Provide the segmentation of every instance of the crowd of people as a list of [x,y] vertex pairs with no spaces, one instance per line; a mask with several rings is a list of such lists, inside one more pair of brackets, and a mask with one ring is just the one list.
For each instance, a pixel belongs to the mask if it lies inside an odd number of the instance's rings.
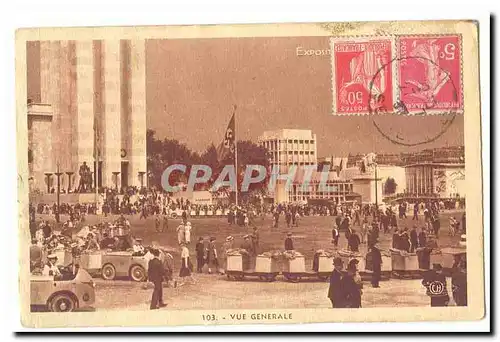
[[[274,205],[198,205],[182,198],[173,198],[169,194],[143,188],[126,191],[120,194],[112,190],[108,191],[101,207],[95,204],[60,204],[59,213],[69,215],[69,219],[63,224],[60,234],[55,234],[47,220],[38,225],[34,224],[35,213],[51,214],[58,210],[56,205],[39,204],[36,208],[30,205],[30,229],[33,241],[33,253],[43,254],[37,248],[44,249],[48,257],[45,264],[33,263],[32,268],[40,267],[54,273],[53,251],[63,247],[71,250],[74,254],[102,249],[123,250],[132,250],[135,255],[149,254],[154,265],[157,252],[154,248],[144,248],[140,239],[125,239],[118,236],[131,236],[127,233],[113,234],[114,229],[130,230],[130,224],[125,215],[140,215],[140,220],[154,214],[157,231],[168,230],[170,211],[179,211],[182,221],[176,229],[181,260],[179,278],[184,282],[197,283],[192,274],[195,270],[190,255],[190,248],[195,251],[196,273],[221,274],[226,268],[227,254],[236,249],[248,255],[244,260],[247,269],[252,267],[252,261],[261,252],[259,244],[259,230],[253,222],[260,216],[271,214],[273,218],[272,228],[278,228],[282,216],[287,228],[298,227],[302,218],[309,216],[332,216],[332,244],[335,249],[339,248],[340,233],[345,233],[347,251],[359,254],[361,245],[366,244],[367,258],[373,271],[372,286],[379,287],[381,260],[378,242],[381,234],[392,234],[392,249],[413,253],[420,248],[436,248],[440,227],[439,213],[448,206],[438,199],[414,202],[404,201],[391,205],[378,206],[372,205],[360,205],[356,203],[324,204],[287,203]],[[219,249],[217,239],[213,236],[200,236],[192,242],[193,225],[189,220],[193,212],[201,211],[222,211],[227,217],[228,224],[251,228],[252,232],[243,236],[239,245],[233,236],[227,236]],[[342,289],[328,293],[334,307],[361,307],[362,287],[354,258],[343,271],[343,265],[335,258],[330,287]],[[73,238],[71,233],[77,224],[85,220],[85,215],[114,214],[120,215],[116,221],[86,227],[85,234]],[[159,288],[157,266],[152,266],[153,274],[149,277],[155,285],[151,308],[161,307],[164,303]],[[450,218],[449,235],[466,234],[465,213],[460,219]],[[287,234],[284,244],[285,251],[294,251],[292,231]],[[413,228],[399,226],[402,219],[412,216]],[[437,265],[431,274],[440,274]]]

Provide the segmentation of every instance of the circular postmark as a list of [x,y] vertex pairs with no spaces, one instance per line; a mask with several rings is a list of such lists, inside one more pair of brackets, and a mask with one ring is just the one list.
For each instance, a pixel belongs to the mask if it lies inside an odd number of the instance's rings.
[[[436,97],[437,93],[446,82],[451,85],[452,99],[458,101],[458,92],[450,73],[428,58],[410,56],[412,57],[397,57],[380,66],[374,75],[369,85],[368,111],[372,118],[372,122],[376,129],[383,137],[396,144],[410,147],[429,143],[438,139],[448,130],[455,120],[458,112],[455,108],[438,108]],[[392,68],[393,63],[401,64],[408,61],[423,63],[427,66],[426,74],[422,82],[412,82],[408,81],[404,84],[397,84],[398,89],[396,99],[391,108],[387,108],[384,94],[377,93],[377,87],[373,86],[388,68]],[[404,100],[408,97],[421,102],[416,108]]]

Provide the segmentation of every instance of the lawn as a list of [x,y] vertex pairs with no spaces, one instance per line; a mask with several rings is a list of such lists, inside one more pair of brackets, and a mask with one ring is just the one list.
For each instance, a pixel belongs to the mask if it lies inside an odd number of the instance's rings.
[[[284,217],[280,217],[279,228],[272,228],[272,219],[269,214],[263,219],[257,218],[255,224],[258,228],[260,239],[260,252],[278,249],[283,250],[287,232],[293,232],[294,249],[305,255],[307,264],[311,267],[314,253],[317,249],[334,250],[331,241],[331,233],[334,217],[328,216],[312,216],[300,218],[299,227],[287,228]],[[191,254],[194,258],[194,246],[200,236],[207,238],[216,237],[216,245],[220,248],[228,235],[235,237],[234,246],[238,247],[243,241],[243,236],[253,232],[252,226],[247,228],[234,225],[229,225],[226,218],[190,218],[193,228],[191,234]],[[181,223],[180,219],[169,219],[169,229],[160,233],[155,231],[155,220],[153,216],[141,220],[138,215],[128,217],[131,224],[133,236],[143,238],[144,245],[149,245],[154,242],[171,250],[177,259],[178,253],[176,227]],[[439,237],[439,246],[441,247],[458,244],[459,236],[452,238],[448,236],[448,221],[450,216],[461,218],[462,212],[453,211],[440,213],[441,227]],[[84,223],[79,225],[75,230],[86,224],[94,224],[104,221],[113,221],[117,216],[102,216],[88,215]],[[392,233],[380,235],[379,241],[382,249],[388,249],[391,243]],[[400,228],[406,227],[411,228],[415,222],[409,217],[398,222]],[[342,231],[339,241],[339,248],[343,250],[346,246],[346,239]],[[53,218],[45,215],[39,215],[39,219],[47,219],[55,223]],[[421,216],[416,226],[421,227],[424,221]],[[366,253],[366,244],[360,247],[362,253]],[[67,219],[63,216],[61,222]]]

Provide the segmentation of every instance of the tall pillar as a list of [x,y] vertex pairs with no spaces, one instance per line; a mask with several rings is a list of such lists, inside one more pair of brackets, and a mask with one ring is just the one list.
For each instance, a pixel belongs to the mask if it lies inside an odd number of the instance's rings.
[[[76,80],[77,84],[76,89],[76,119],[74,123],[74,142],[77,141],[73,148],[74,152],[73,163],[77,172],[79,167],[85,162],[90,168],[93,162],[94,138],[94,133],[93,126],[94,122],[93,103],[94,99],[93,62],[93,42],[90,40],[80,40],[75,42],[76,54]],[[81,177],[76,173],[75,184],[78,185]]]
[[[139,177],[139,172],[147,172],[146,153],[146,94],[145,89],[146,85],[145,48],[145,40],[130,40],[130,47],[129,70],[130,93],[129,98],[130,108],[128,129],[129,133],[129,173],[128,184],[132,186],[141,186],[141,181]],[[144,178],[144,186],[147,186],[147,177]]]
[[60,75],[60,101],[57,114],[59,119],[59,125],[57,134],[60,138],[58,151],[61,170],[67,172],[76,171],[76,165],[73,165],[72,159],[73,153],[73,124],[72,120],[75,115],[76,89],[75,77],[76,73],[75,54],[75,43],[72,41],[60,41],[60,63],[59,67]]
[[121,172],[121,95],[120,91],[121,83],[120,52],[120,40],[104,40],[102,43],[103,67],[104,78],[102,122],[103,126],[101,129],[103,146],[102,167],[103,187],[115,188],[115,181],[118,182],[118,187],[121,187],[119,176],[115,178],[112,172]]
[[[61,140],[59,135],[59,131],[61,119],[60,110],[60,102],[61,98],[60,91],[60,83],[61,79],[60,70],[60,64],[61,58],[59,41],[40,41],[40,91],[41,103],[51,105],[53,115],[52,118],[52,123],[50,126],[51,134],[53,138],[52,144],[51,155],[46,157],[51,159],[52,167],[56,164],[60,157],[60,152]],[[45,172],[52,172],[55,170],[42,170]]]

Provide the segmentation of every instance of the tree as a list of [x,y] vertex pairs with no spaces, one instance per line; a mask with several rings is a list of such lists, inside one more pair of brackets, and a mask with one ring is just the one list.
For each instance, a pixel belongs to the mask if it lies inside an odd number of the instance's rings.
[[186,165],[187,169],[185,174],[178,172],[172,172],[170,179],[170,184],[183,181],[187,181],[186,177],[189,173],[191,166],[200,162],[200,157],[197,153],[192,151],[185,145],[174,139],[168,139],[160,140],[155,137],[155,131],[151,130],[147,130],[147,162],[150,178],[150,185],[152,186],[161,187],[161,178],[164,171],[169,165],[178,164]]
[[397,184],[394,179],[395,178],[388,177],[384,185],[384,193],[387,194],[393,194],[395,193],[397,188]]

